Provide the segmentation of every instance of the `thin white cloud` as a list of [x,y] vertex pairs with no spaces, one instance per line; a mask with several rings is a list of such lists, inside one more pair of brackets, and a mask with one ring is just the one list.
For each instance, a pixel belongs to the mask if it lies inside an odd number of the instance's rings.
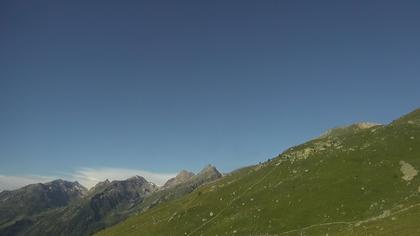
[[0,192],[4,190],[11,190],[23,187],[24,186],[35,183],[46,182],[53,181],[51,180],[57,179],[57,177],[47,176],[30,175],[16,176],[4,175],[0,175]]
[[101,168],[81,168],[69,173],[64,173],[57,176],[49,176],[27,175],[18,176],[4,175],[0,175],[0,192],[4,190],[13,190],[34,183],[45,183],[59,178],[70,181],[77,181],[85,187],[90,188],[96,184],[107,179],[111,181],[114,180],[123,180],[132,177],[136,175],[144,177],[147,180],[159,186],[163,185],[168,179],[174,177],[177,173],[158,173],[135,169],[115,168],[110,168],[105,167]]

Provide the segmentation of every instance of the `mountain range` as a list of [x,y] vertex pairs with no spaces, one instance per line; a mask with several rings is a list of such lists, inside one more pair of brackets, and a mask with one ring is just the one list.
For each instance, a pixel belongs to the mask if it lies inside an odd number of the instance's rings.
[[85,188],[78,183],[58,180],[43,184],[33,184],[14,191],[3,191],[0,195],[0,235],[90,235],[99,230],[119,222],[131,215],[138,214],[163,202],[181,197],[202,185],[222,177],[220,173],[215,167],[208,165],[196,175],[192,172],[182,171],[175,177],[171,179],[163,186],[159,187],[140,176],[136,176],[120,181],[112,181],[107,180],[99,183],[89,190]]
[[418,173],[420,169],[420,108],[385,125],[365,122],[331,129],[318,137],[307,142],[290,148],[277,156],[259,164],[245,167],[224,175],[220,174],[215,167],[209,165],[197,174],[183,170],[160,188],[139,176],[122,181],[105,181],[88,190],[79,184],[60,180],[44,184],[30,185],[14,191],[5,191],[0,194],[0,235],[147,235],[350,235],[420,235],[418,215],[420,211],[420,179]]

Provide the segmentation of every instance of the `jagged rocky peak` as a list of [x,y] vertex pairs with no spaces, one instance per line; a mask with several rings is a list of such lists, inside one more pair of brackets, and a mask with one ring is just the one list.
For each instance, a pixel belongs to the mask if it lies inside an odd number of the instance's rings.
[[146,179],[140,176],[134,176],[124,180],[115,180],[111,182],[107,181],[102,182],[100,186],[96,186],[91,190],[90,199],[91,203],[97,208],[94,209],[112,209],[122,202],[129,201],[133,203],[144,198],[158,189],[156,185],[147,181]]
[[182,170],[182,172],[181,170],[175,178],[179,178],[181,179],[185,178],[189,178],[195,175],[193,172],[185,171],[187,170]]
[[143,189],[147,189],[147,192],[152,192],[156,190],[157,186],[153,183],[147,181],[144,177],[136,175],[125,180],[115,180],[109,183],[105,188],[109,190],[110,189],[121,188],[126,189],[124,188]]
[[134,176],[133,176],[127,179],[126,181],[135,182],[143,183],[148,182],[145,178],[141,176],[136,175]]
[[109,180],[109,179],[104,180],[106,181],[99,182],[93,187],[98,187],[105,186],[111,183]]
[[5,190],[4,193],[12,194],[26,192],[24,193],[33,192],[62,192],[71,193],[76,196],[85,194],[88,190],[86,188],[76,181],[72,182],[63,180],[62,179],[59,179],[44,183],[40,183],[30,184],[18,189],[14,190]]
[[97,194],[104,194],[108,192],[124,192],[128,191],[133,192],[138,192],[142,194],[149,193],[153,192],[159,188],[155,184],[148,181],[143,177],[137,175],[124,180],[115,180],[111,181],[107,179],[104,181],[98,183],[93,187],[89,191],[89,196],[91,197]]
[[58,179],[50,182],[45,183],[33,184],[27,186],[28,189],[43,189],[43,191],[54,192],[66,192],[72,195],[73,197],[77,197],[82,196],[86,194],[88,190],[78,182],[76,181],[72,182],[63,180],[62,179]]
[[178,175],[175,177],[170,179],[164,184],[162,188],[165,189],[173,187],[181,184],[188,183],[194,183],[206,181],[210,181],[222,177],[222,174],[213,166],[209,164],[210,165],[207,165],[197,174],[184,170],[180,171]]
[[95,192],[104,188],[109,185],[110,185],[111,181],[110,183],[109,179],[107,179],[104,181],[99,182],[90,189],[89,192]]
[[210,176],[208,175],[220,177],[223,175],[217,170],[217,168],[209,164],[203,168],[197,175],[200,176]]
[[185,182],[191,179],[195,174],[191,172],[184,170],[183,170],[179,172],[178,175],[173,178],[169,179],[163,186],[163,188],[167,188],[172,187]]

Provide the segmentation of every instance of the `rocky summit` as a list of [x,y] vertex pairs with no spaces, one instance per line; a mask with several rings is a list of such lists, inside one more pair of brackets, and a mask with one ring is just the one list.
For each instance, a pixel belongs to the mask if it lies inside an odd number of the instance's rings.
[[185,170],[182,170],[182,171],[178,173],[176,177],[170,179],[164,184],[163,188],[169,188],[185,182],[190,179],[195,175],[193,172],[189,172]]

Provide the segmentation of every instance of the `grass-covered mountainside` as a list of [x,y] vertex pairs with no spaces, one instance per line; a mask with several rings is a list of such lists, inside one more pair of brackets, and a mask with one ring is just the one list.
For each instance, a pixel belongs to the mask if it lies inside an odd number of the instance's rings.
[[420,109],[419,109],[387,125],[350,126],[320,137],[298,146],[289,149],[270,161],[259,165],[244,168],[209,184],[202,186],[184,197],[163,203],[147,211],[132,217],[117,225],[98,233],[99,236],[118,235],[295,235],[420,235],[420,177],[417,172],[420,168]]

